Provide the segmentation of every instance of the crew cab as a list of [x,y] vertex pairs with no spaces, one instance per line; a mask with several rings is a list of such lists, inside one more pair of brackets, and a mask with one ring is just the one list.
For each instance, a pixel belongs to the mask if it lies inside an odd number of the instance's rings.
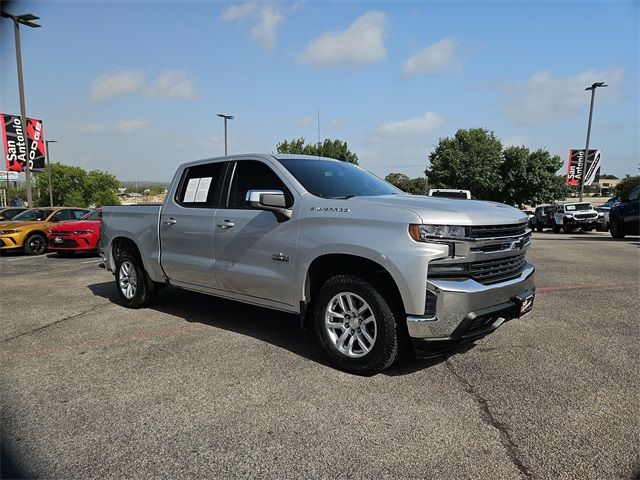
[[568,203],[557,205],[552,216],[552,228],[554,233],[559,233],[561,228],[566,234],[576,229],[580,229],[584,231],[590,231],[597,228],[602,224],[604,217],[603,213],[596,211],[589,202],[578,202],[574,203]]
[[301,327],[314,329],[324,354],[341,369],[360,374],[372,374],[386,369],[410,347],[419,356],[429,356],[488,335],[507,321],[530,312],[534,297],[534,266],[525,259],[531,240],[526,215],[512,207],[497,203],[408,195],[356,165],[332,159],[297,155],[271,155],[256,154],[221,157],[188,163],[179,167],[162,205],[103,207],[102,252],[105,267],[115,275],[115,285],[122,304],[135,309],[149,305],[159,288],[168,285],[300,315]]
[[610,225],[610,232],[612,237],[621,239],[628,235],[638,235],[640,232],[640,185],[632,190],[626,198],[612,207],[609,213]]

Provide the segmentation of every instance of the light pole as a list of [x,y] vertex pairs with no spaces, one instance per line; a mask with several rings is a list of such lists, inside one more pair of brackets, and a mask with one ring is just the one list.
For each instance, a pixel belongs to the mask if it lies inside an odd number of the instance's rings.
[[50,206],[53,207],[52,185],[51,174],[51,165],[49,151],[49,143],[58,143],[58,141],[56,140],[46,140],[45,143],[46,156],[48,169],[47,168],[48,176],[49,196],[50,202]]
[[28,207],[32,208],[32,197],[30,167],[29,142],[27,131],[27,125],[25,99],[24,91],[21,53],[19,29],[20,24],[33,28],[38,28],[41,26],[33,22],[33,20],[38,20],[38,17],[30,13],[16,16],[3,11],[0,13],[0,17],[12,19],[14,23],[14,28],[17,68],[20,100],[21,120],[25,142],[26,165],[25,163],[25,175]]
[[609,86],[602,82],[595,82],[589,87],[585,88],[585,91],[591,91],[591,99],[589,116],[587,133],[585,151],[583,159],[583,163],[582,170],[580,178],[580,188],[579,201],[582,202],[584,189],[585,176],[587,164],[589,148],[590,136],[592,121],[592,117],[594,104],[595,92],[598,87],[605,87]]
[[230,115],[220,114],[216,115],[224,119],[224,130],[225,150],[225,157],[227,154],[227,120],[235,119],[234,118],[234,116]]

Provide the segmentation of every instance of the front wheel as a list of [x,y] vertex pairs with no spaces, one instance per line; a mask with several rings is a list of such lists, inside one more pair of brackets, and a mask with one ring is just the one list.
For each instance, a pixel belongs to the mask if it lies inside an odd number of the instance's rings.
[[610,220],[610,232],[612,237],[618,239],[622,239],[625,237],[625,233],[623,227],[620,222],[617,218],[614,218]]
[[36,233],[31,235],[26,239],[24,248],[26,253],[29,255],[40,255],[44,253],[46,249],[46,240],[43,235]]
[[155,289],[152,282],[149,280],[141,260],[132,252],[127,251],[119,254],[116,261],[116,283],[119,296],[125,306],[136,309],[149,305],[153,299],[155,293]]
[[320,344],[331,361],[340,368],[349,372],[364,375],[371,375],[381,372],[392,364],[401,355],[408,340],[406,331],[401,327],[401,314],[395,312],[391,302],[381,295],[375,286],[361,278],[349,275],[339,275],[331,278],[321,287],[315,307],[314,316],[316,331]]

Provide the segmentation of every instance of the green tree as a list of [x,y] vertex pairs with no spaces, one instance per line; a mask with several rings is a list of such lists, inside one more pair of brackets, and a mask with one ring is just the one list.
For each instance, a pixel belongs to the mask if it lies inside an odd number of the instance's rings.
[[624,179],[613,188],[613,191],[616,196],[621,199],[625,199],[628,195],[635,187],[640,186],[640,176],[637,175],[635,176],[626,175]]
[[415,195],[425,195],[428,190],[426,179],[423,177],[411,178],[403,173],[390,173],[385,178],[386,181],[407,193]]
[[325,139],[318,147],[317,143],[306,144],[304,138],[301,137],[290,141],[279,142],[276,146],[278,153],[284,153],[310,155],[327,157],[349,162],[358,165],[358,155],[350,151],[347,142],[338,140]]
[[502,188],[500,200],[507,203],[521,206],[525,204],[534,205],[551,202],[569,195],[570,189],[564,184],[564,178],[555,174],[563,165],[562,159],[558,156],[553,156],[548,152],[542,149],[530,152],[528,148],[523,146],[519,147],[507,147],[503,152],[503,160],[499,169],[502,182]]
[[102,190],[94,193],[91,197],[89,203],[94,208],[98,208],[103,206],[116,205],[120,205],[120,200],[118,196],[112,191]]
[[86,207],[90,205],[104,204],[105,200],[109,204],[116,204],[116,193],[119,183],[115,176],[103,171],[96,170],[87,172],[81,167],[65,165],[58,163],[46,167],[44,172],[36,175],[35,181],[36,189],[39,194],[34,203],[38,206],[49,206],[48,181],[47,171],[51,167],[51,178],[54,206],[67,206]]
[[430,167],[426,171],[429,182],[433,187],[465,189],[470,190],[476,198],[484,200],[499,200],[502,189],[502,180],[500,174],[500,166],[502,162],[502,145],[499,139],[495,137],[494,133],[483,128],[459,129],[453,138],[447,137],[441,138],[434,151],[429,154]]

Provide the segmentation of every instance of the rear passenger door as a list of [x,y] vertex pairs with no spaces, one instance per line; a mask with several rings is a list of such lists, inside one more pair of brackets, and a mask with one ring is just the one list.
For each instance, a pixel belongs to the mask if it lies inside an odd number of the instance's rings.
[[[263,300],[257,302],[264,304],[293,306],[295,302],[295,265],[297,249],[298,215],[294,206],[294,198],[291,190],[269,164],[256,160],[241,160],[230,164],[225,198],[221,207],[217,210],[214,230],[215,246],[215,269],[220,289],[235,294]],[[282,190],[287,200],[287,208],[293,208],[292,218],[285,221],[279,221],[273,212],[255,209],[249,206],[246,197],[248,190]]]
[[624,219],[624,228],[626,232],[633,233],[638,232],[640,220],[640,186],[632,190],[622,207],[622,211]]
[[213,269],[214,255],[214,242],[213,235],[215,211],[220,201],[220,193],[227,164],[226,162],[213,162],[187,167],[184,171],[172,198],[167,198],[161,214],[159,230],[161,246],[161,266],[171,283],[210,288],[217,288],[217,283]]

